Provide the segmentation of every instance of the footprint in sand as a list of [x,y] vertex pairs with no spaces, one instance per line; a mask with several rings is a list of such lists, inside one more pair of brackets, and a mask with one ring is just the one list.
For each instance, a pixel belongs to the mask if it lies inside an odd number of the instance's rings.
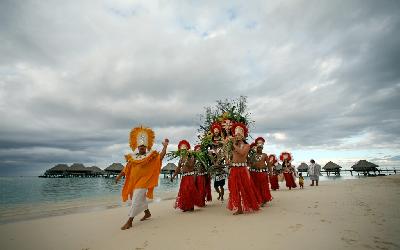
[[352,245],[356,243],[358,243],[359,233],[355,231],[351,230],[344,230],[343,234],[345,235],[340,239],[350,245]]
[[296,232],[300,230],[302,227],[303,229],[303,225],[301,224],[295,224],[297,225],[293,225],[288,228],[292,230],[292,232]]
[[392,247],[396,248],[400,248],[398,247],[400,246],[394,243],[389,241],[385,241],[376,236],[374,238],[374,243],[378,244],[376,246],[377,249],[388,249]]
[[322,219],[319,221],[326,223],[324,222],[331,224],[332,222],[328,220]]
[[145,249],[148,245],[148,241],[146,240],[143,244],[143,246],[141,247],[136,247],[135,250],[141,250]]
[[350,245],[352,245],[356,243],[357,241],[357,240],[347,237],[341,237],[341,240],[345,242]]

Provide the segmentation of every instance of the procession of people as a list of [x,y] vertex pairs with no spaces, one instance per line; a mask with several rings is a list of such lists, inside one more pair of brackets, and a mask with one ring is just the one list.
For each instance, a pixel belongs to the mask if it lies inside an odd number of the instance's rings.
[[[288,191],[297,188],[297,172],[291,163],[293,159],[291,152],[282,152],[279,157],[280,164],[275,154],[268,154],[263,151],[266,140],[262,137],[257,137],[252,144],[248,144],[249,132],[249,122],[246,117],[237,112],[232,108],[230,112],[226,111],[207,120],[207,124],[202,126],[203,132],[199,137],[198,143],[192,150],[190,142],[184,139],[178,142],[178,149],[167,153],[168,139],[162,141],[163,148],[160,153],[152,149],[155,139],[154,130],[142,126],[131,129],[129,141],[133,153],[125,155],[126,165],[116,179],[117,183],[124,175],[125,181],[122,191],[122,201],[132,200],[127,222],[120,228],[123,230],[131,228],[134,217],[144,211],[143,220],[150,219],[151,215],[146,198],[153,199],[153,189],[157,186],[163,157],[167,156],[171,160],[177,160],[178,164],[171,178],[172,183],[177,175],[181,176],[180,186],[173,207],[184,212],[194,211],[195,207],[204,208],[212,200],[211,189],[212,179],[214,188],[218,195],[217,200],[224,202],[226,179],[228,186],[229,194],[226,207],[236,215],[259,210],[274,199],[270,192],[280,189],[279,182],[285,181]],[[312,184],[318,186],[318,181],[320,166],[312,159],[309,172]],[[303,189],[304,178],[300,174],[299,185]]]

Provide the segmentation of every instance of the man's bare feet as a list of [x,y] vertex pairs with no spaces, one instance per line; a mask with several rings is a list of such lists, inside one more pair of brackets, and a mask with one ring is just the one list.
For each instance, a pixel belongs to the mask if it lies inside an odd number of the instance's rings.
[[129,218],[127,222],[121,227],[121,230],[125,230],[131,228],[132,226],[132,224],[133,218]]
[[145,210],[144,213],[145,211],[145,215],[139,220],[142,221],[143,221],[151,217],[151,214],[149,210]]

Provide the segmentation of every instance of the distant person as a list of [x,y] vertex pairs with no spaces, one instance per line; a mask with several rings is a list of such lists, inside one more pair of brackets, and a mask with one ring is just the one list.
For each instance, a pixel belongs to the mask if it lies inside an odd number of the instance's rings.
[[159,153],[151,148],[154,142],[154,133],[150,128],[140,127],[136,127],[130,131],[130,146],[134,152],[130,155],[125,156],[127,163],[125,167],[116,178],[116,184],[122,176],[125,176],[125,181],[122,192],[122,197],[123,201],[132,200],[132,204],[129,214],[129,219],[121,228],[121,230],[125,230],[131,228],[134,217],[144,211],[145,214],[141,221],[145,220],[151,217],[151,215],[146,198],[153,199],[153,190],[158,184],[158,179],[163,158],[164,158],[169,141],[166,139],[162,142],[163,148],[161,152]]
[[318,163],[317,165],[313,159],[311,159],[310,162],[311,163],[308,170],[309,175],[311,182],[312,182],[310,186],[314,186],[314,181],[315,183],[315,185],[318,186],[319,177],[321,169],[321,167]]
[[302,190],[304,187],[304,176],[303,178],[302,173],[299,173],[299,185]]
[[292,158],[290,153],[286,152],[282,152],[280,156],[281,161],[282,159],[283,175],[286,182],[286,187],[290,188],[288,189],[290,190],[297,187],[295,180],[295,171],[291,164]]
[[218,194],[217,200],[220,200],[222,203],[224,200],[224,189],[226,177],[226,173],[223,167],[224,166],[219,166],[216,168],[216,172],[214,180],[214,188]]
[[271,189],[275,191],[275,190],[279,189],[278,176],[278,174],[276,170],[274,168],[272,175],[271,174],[270,179]]

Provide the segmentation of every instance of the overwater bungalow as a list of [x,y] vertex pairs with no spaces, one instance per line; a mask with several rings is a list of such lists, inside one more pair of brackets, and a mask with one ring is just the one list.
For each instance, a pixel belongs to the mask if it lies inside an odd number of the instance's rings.
[[335,163],[331,161],[330,161],[323,167],[323,171],[324,170],[326,171],[328,176],[329,176],[332,171],[335,175],[340,175],[340,172],[342,167]]
[[117,175],[123,170],[124,166],[120,163],[114,163],[112,164],[108,167],[105,169],[104,170],[106,173],[107,177],[112,177]]
[[176,172],[175,171],[176,167],[177,167],[176,164],[172,163],[169,163],[161,169],[161,174],[165,175],[164,176],[165,179],[166,177],[166,175],[171,175]]
[[297,168],[298,172],[308,172],[309,166],[305,163],[304,162],[300,164]]
[[374,175],[376,175],[376,172],[380,172],[380,170],[378,168],[379,166],[373,163],[369,162],[365,160],[361,160],[356,163],[356,164],[352,166],[353,171],[355,171],[359,173],[361,172],[365,175],[371,175],[370,172],[374,172]]

